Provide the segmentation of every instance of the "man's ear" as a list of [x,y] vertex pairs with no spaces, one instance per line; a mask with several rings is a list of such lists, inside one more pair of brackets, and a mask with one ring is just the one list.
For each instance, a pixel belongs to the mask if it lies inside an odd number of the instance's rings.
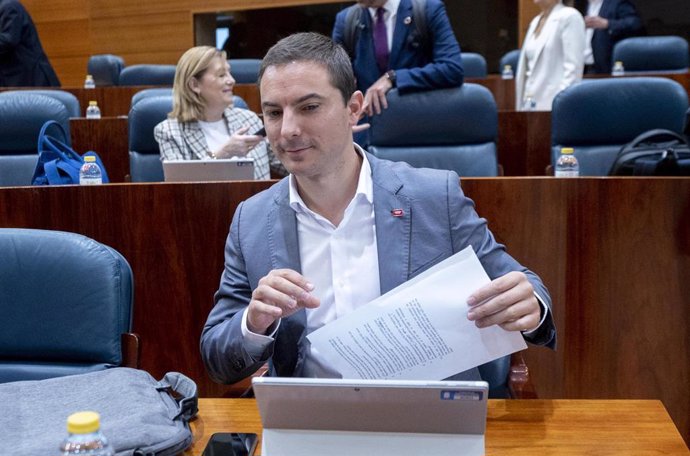
[[352,95],[348,103],[348,107],[350,112],[351,121],[352,125],[356,125],[361,117],[364,107],[364,96],[361,91],[357,90]]

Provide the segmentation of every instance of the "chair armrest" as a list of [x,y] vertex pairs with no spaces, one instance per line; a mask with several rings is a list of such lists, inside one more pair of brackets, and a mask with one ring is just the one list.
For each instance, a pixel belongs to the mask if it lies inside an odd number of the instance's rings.
[[122,362],[121,367],[128,367],[137,369],[139,368],[140,346],[140,339],[138,335],[133,333],[122,333],[121,338]]
[[525,362],[521,352],[516,352],[511,355],[511,364],[509,373],[508,386],[510,397],[513,399],[537,399],[538,395],[529,375],[529,369]]

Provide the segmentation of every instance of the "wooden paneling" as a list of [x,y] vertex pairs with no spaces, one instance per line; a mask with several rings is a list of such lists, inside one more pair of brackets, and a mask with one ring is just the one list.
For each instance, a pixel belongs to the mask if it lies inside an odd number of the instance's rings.
[[53,0],[49,1],[41,0],[23,0],[21,2],[30,13],[34,22],[37,24],[45,22],[58,22],[89,18],[89,0]]
[[[132,14],[108,18],[92,18],[92,37],[94,53],[111,53],[123,56],[127,64],[142,63],[132,61],[126,56],[142,53],[174,52],[180,50],[184,51],[193,45],[192,20],[189,11],[170,11],[144,15]],[[173,61],[164,63],[176,63],[177,59]],[[158,62],[145,62],[149,63],[160,63]]]
[[[541,276],[552,296],[554,316],[558,329],[558,351],[532,347],[524,354],[540,398],[654,398],[662,400],[686,440],[690,442],[690,268],[690,178],[597,178],[557,179],[545,177],[462,179],[463,190],[476,201],[478,213],[489,221],[490,229],[516,259]],[[238,391],[210,382],[203,368],[198,347],[200,332],[210,309],[223,265],[223,249],[231,216],[238,203],[267,186],[271,182],[247,182],[241,183],[121,184],[93,187],[0,188],[0,219],[2,226],[54,229],[78,232],[117,248],[131,263],[136,281],[134,331],[141,335],[141,366],[157,377],[170,370],[180,370],[197,381],[201,396],[222,396]]]
[[125,182],[126,177],[130,174],[128,147],[128,120],[114,117],[105,117],[98,120],[94,120],[83,118],[70,118],[70,131],[73,148],[81,154],[87,151],[96,151],[104,163],[110,182]]

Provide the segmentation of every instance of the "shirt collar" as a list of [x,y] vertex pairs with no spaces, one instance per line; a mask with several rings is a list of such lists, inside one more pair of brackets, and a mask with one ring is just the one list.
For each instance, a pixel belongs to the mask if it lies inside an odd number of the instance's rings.
[[[386,12],[386,17],[390,17],[391,15],[396,14],[401,0],[388,0],[383,6]],[[379,8],[372,7],[368,8],[368,9],[372,18],[375,19],[376,15],[376,10]]]
[[[356,190],[353,200],[361,194],[371,204],[373,204],[373,184],[371,168],[366,155],[359,145],[353,143],[355,150],[362,158],[362,162]],[[289,185],[289,203],[292,209],[296,212],[313,212],[306,206],[297,189],[297,184],[293,174],[290,174],[288,179]]]

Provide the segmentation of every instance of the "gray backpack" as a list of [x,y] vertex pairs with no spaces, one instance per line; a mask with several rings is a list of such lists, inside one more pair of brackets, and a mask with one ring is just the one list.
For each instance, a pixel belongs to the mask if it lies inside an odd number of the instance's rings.
[[114,447],[117,456],[162,456],[179,454],[192,444],[192,435],[187,422],[197,414],[197,387],[193,381],[179,373],[167,373],[161,381],[157,381],[145,371],[127,368],[114,368],[90,373],[35,381],[23,381],[0,384],[0,402],[2,409],[0,416],[0,427],[2,431],[3,447],[11,451],[12,456],[58,455],[61,441],[67,436],[66,421],[68,416],[76,411],[90,410],[98,412],[101,417],[101,431]]

